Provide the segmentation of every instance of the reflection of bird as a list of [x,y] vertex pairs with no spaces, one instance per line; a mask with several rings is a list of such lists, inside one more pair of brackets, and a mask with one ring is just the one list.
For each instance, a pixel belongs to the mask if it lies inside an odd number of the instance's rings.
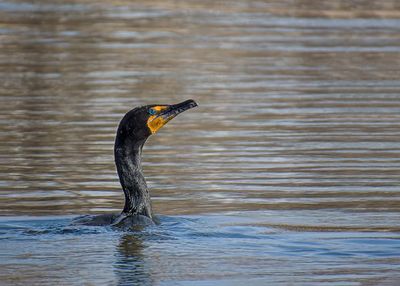
[[118,280],[117,285],[153,285],[150,268],[146,262],[146,257],[143,252],[146,246],[143,242],[144,237],[142,237],[137,233],[127,232],[122,234],[114,256],[116,261],[113,264],[114,272]]
[[121,185],[125,195],[125,204],[122,213],[118,215],[102,215],[90,218],[86,217],[80,219],[75,222],[91,225],[104,225],[109,224],[124,227],[135,225],[152,224],[153,220],[150,198],[145,179],[142,172],[141,161],[141,155],[143,146],[149,136],[157,131],[169,121],[182,112],[186,110],[197,106],[196,102],[192,100],[188,100],[175,105],[151,105],[138,107],[128,112],[123,118],[120,123],[117,131],[114,149],[115,161]]

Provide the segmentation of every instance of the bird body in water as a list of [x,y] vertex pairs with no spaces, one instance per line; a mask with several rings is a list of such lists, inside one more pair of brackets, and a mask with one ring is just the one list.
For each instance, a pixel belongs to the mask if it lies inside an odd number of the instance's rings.
[[174,105],[148,105],[135,108],[125,114],[120,123],[117,131],[114,148],[115,162],[119,178],[125,197],[125,202],[123,210],[120,214],[107,214],[95,216],[87,216],[78,218],[74,222],[75,224],[96,225],[109,225],[117,227],[128,228],[138,225],[150,225],[156,222],[153,214],[151,205],[150,194],[142,171],[141,162],[142,149],[149,136],[155,133],[163,126],[172,119],[184,111],[197,106],[196,102],[192,100],[188,100]]

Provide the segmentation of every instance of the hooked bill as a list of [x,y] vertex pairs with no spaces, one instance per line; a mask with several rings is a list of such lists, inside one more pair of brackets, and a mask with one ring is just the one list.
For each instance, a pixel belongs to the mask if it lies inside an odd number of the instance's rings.
[[156,132],[163,126],[168,122],[179,114],[187,110],[198,106],[194,100],[189,99],[183,102],[173,105],[159,105],[151,107],[158,112],[154,115],[153,115],[148,118],[147,124],[152,134]]

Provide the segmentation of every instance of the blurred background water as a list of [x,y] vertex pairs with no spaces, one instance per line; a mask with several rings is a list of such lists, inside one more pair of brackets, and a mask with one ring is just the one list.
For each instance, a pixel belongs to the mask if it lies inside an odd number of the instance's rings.
[[[139,1],[49,1],[0,1],[0,285],[7,285],[293,285],[400,285],[400,72],[400,5],[398,1],[319,1],[313,0],[249,1]],[[138,232],[119,232],[106,228],[70,226],[71,219],[80,214],[115,212],[123,207],[123,197],[113,163],[113,140],[119,119],[130,109],[138,105],[158,103],[172,104],[190,98],[196,99],[200,107],[179,116],[148,141],[144,151],[144,169],[152,195],[154,211],[160,215],[161,225]]]

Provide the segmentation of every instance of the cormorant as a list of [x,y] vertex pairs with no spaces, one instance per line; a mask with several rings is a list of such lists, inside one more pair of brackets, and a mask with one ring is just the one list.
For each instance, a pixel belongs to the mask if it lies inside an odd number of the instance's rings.
[[126,113],[120,122],[117,131],[114,148],[115,162],[119,178],[125,197],[125,204],[121,214],[110,214],[94,216],[88,216],[79,218],[73,223],[89,225],[110,225],[118,227],[129,227],[137,225],[145,225],[154,224],[154,218],[151,206],[150,196],[142,170],[141,163],[141,157],[142,149],[149,136],[155,133],[163,126],[172,119],[184,111],[197,106],[196,102],[190,99],[174,105],[148,105],[135,108]]

